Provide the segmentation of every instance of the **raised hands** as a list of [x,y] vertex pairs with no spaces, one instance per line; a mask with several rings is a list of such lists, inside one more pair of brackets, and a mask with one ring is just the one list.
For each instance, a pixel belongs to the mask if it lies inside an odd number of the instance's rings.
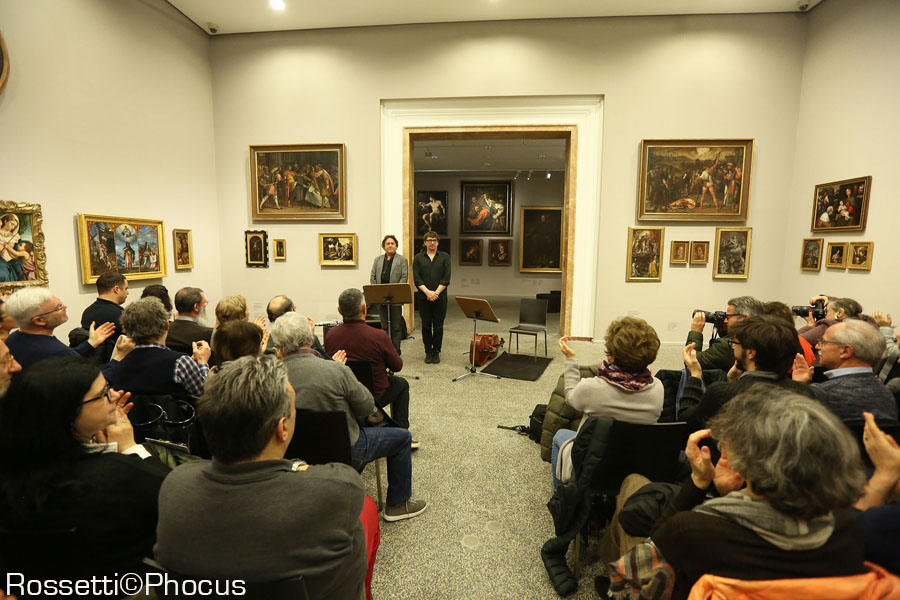
[[708,447],[701,447],[698,445],[700,441],[711,437],[711,432],[708,428],[694,432],[689,436],[685,451],[688,460],[692,471],[691,477],[694,484],[697,488],[706,490],[716,477],[716,469],[711,460],[710,451]]
[[695,349],[695,343],[692,342],[686,345],[682,350],[684,363],[692,377],[701,378],[702,376],[702,368],[697,358],[697,353]]
[[792,380],[800,382],[808,383],[812,381],[813,373],[813,368],[807,363],[803,354],[797,353],[794,359],[792,371]]
[[574,359],[576,358],[576,354],[572,348],[568,344],[568,336],[564,336],[559,339],[558,343],[560,351],[568,358]]
[[91,322],[89,330],[89,337],[88,342],[92,347],[96,348],[109,338],[115,331],[115,323],[107,322],[95,328],[95,322]]

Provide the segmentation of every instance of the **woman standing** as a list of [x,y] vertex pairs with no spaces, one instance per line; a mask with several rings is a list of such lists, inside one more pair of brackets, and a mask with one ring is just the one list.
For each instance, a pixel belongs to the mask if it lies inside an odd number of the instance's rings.
[[[397,253],[398,241],[396,237],[389,234],[384,237],[382,244],[385,253],[377,257],[373,264],[370,279],[370,284],[408,283],[408,262],[405,257]],[[402,305],[392,305],[390,315],[390,336],[397,353],[402,353],[400,344],[402,337]],[[387,305],[380,305],[380,312],[381,327],[387,332],[388,314]]]

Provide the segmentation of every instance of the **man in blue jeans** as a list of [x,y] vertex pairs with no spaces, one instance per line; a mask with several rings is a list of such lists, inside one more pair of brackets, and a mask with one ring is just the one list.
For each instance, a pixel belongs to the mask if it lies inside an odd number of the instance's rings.
[[358,418],[363,420],[378,413],[372,394],[356,378],[350,368],[345,365],[346,355],[338,352],[332,361],[318,359],[312,349],[313,333],[307,318],[293,311],[281,316],[272,326],[271,336],[274,341],[275,351],[283,360],[291,384],[295,391],[297,408],[318,411],[344,411],[350,436],[352,464],[359,471],[368,463],[382,457],[387,458],[388,487],[384,520],[397,521],[414,517],[425,511],[427,504],[424,500],[412,500],[411,435],[407,429],[396,427],[359,427]]

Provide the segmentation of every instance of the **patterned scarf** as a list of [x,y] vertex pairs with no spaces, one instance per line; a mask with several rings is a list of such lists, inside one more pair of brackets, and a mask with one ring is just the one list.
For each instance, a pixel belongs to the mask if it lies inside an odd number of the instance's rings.
[[598,371],[598,377],[610,384],[626,391],[639,391],[652,383],[654,379],[650,371],[646,368],[639,372],[630,371],[604,360]]

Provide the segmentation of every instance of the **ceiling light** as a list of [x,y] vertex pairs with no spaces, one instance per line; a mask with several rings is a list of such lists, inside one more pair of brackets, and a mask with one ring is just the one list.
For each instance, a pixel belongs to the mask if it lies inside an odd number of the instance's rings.
[[271,8],[275,10],[284,10],[285,8],[285,4],[284,0],[270,0],[269,3]]
[[492,163],[488,162],[483,162],[484,166],[492,166]]
[[517,180],[520,174],[520,170],[518,170],[515,172],[514,179]]
[[485,148],[483,149],[488,150],[492,150],[492,146],[487,145],[483,147]]
[[547,156],[543,154],[539,154],[538,157],[540,159],[545,159],[546,157]]
[[529,170],[528,174],[527,175],[527,181],[530,181],[532,177],[533,171]]

